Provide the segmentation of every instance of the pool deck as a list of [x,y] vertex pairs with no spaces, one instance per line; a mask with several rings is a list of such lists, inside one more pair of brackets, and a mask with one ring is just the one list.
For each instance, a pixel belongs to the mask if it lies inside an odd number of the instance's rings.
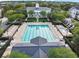
[[10,36],[14,36],[13,35],[18,28],[20,26],[16,25],[12,25],[3,35],[2,37]]
[[[14,25],[9,28],[8,31],[6,31],[3,35],[4,37],[7,36],[12,36],[16,30],[18,29],[18,31],[17,31],[13,37],[14,40],[11,41],[11,45],[7,48],[2,57],[4,58],[5,56],[10,55],[11,51],[13,46],[19,44],[17,43],[22,43],[22,40],[21,42],[22,38],[21,40],[23,34],[25,30],[25,29],[27,26],[28,25],[48,25],[50,27],[51,31],[53,31],[55,35],[59,38],[58,41],[60,45],[65,45],[65,42],[63,41],[59,41],[64,39],[63,38],[63,37],[60,33],[56,28],[56,27],[49,22],[43,22],[45,23],[41,22],[34,22],[36,23],[32,22],[26,23],[24,22],[19,28],[19,30],[18,27],[19,26]],[[7,34],[8,34],[9,35],[7,35]],[[49,43],[49,45],[50,45],[50,44]]]
[[[54,32],[55,36],[60,39],[57,41],[60,42],[58,41],[63,40],[63,36],[61,35],[59,31],[57,31],[56,27],[49,22],[43,22],[45,23],[40,22],[34,23],[35,22],[31,22],[29,23],[23,23],[20,27],[16,33],[13,37],[14,39],[14,43],[22,43],[22,41],[21,40],[23,39],[21,39],[23,34],[24,34],[24,32],[27,26],[30,25],[48,25],[52,32]],[[19,35],[19,36],[18,37],[18,35]],[[18,39],[18,40],[17,41],[17,39]]]
[[56,25],[56,27],[63,36],[73,36],[72,33],[70,33],[68,29],[61,25]]

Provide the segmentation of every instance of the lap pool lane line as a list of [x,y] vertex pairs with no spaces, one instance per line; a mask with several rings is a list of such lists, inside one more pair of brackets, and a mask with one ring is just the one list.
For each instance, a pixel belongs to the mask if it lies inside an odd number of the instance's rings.
[[32,27],[31,30],[31,36],[30,40],[34,38],[34,30],[35,32],[34,27]]
[[48,35],[46,35],[46,28],[45,30],[46,26],[44,26],[43,30],[44,34],[44,37],[46,40]]
[[27,42],[28,40],[30,43],[31,37],[31,26],[29,26],[29,27],[28,31],[29,30]]
[[33,27],[31,31],[33,31],[31,32],[32,36],[31,40],[32,39],[33,39],[35,34],[34,31],[35,32]]
[[55,33],[54,34],[54,29],[52,27],[52,31],[50,28],[49,30],[51,30],[51,35],[52,33],[53,39],[55,42],[57,39],[57,37]]
[[50,42],[51,42],[52,39],[52,43],[55,39],[53,34],[54,34],[49,28],[48,31],[50,34],[51,39]]
[[47,39],[48,43],[51,39],[50,33],[49,32],[47,27],[46,31],[47,35],[46,33]]
[[26,31],[26,27],[22,36],[23,41],[22,39],[23,43],[25,40],[26,35],[24,34],[28,33]]
[[29,36],[29,30],[30,32],[29,28],[29,26],[26,31],[25,37],[25,41],[28,42]]
[[44,28],[40,27],[41,29],[42,36],[44,39],[44,34],[43,29]]

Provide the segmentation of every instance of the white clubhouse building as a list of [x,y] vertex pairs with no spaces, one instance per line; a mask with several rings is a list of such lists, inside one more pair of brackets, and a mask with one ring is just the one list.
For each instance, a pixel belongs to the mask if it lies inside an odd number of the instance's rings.
[[[42,17],[40,13],[41,11],[45,11],[46,13],[50,13],[51,12],[51,8],[45,7],[39,7],[39,4],[37,2],[35,7],[28,7],[26,8],[27,12],[27,13],[32,10],[33,11],[34,11],[33,17],[36,17],[38,15],[40,17]],[[29,13],[28,16],[29,17],[30,17]]]

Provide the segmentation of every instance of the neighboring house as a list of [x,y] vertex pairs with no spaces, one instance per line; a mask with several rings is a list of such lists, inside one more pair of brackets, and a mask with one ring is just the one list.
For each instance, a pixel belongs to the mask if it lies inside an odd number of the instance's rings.
[[73,7],[69,9],[70,17],[72,18],[76,18],[77,14],[79,14],[79,6],[74,6],[76,7]]
[[[39,7],[39,4],[37,2],[35,7],[27,7],[26,9],[28,14],[29,11],[34,11],[33,17],[41,17],[43,16],[39,13],[42,11],[45,11],[46,13],[46,14],[51,12],[51,8],[45,7]],[[29,17],[30,17],[29,13],[28,16]]]
[[64,23],[65,24],[66,24],[69,29],[73,29],[74,27],[74,25],[72,23],[72,19],[70,18],[65,18]]
[[72,19],[70,18],[65,18],[64,23],[65,24],[67,25],[72,23]]
[[1,27],[4,29],[5,29],[9,26],[7,25],[6,25],[8,21],[8,18],[4,17],[0,19],[1,23]]

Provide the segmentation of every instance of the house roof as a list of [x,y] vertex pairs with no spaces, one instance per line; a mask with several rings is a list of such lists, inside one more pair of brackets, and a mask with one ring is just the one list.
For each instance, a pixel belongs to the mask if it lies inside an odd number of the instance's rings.
[[79,11],[79,6],[75,6],[73,7],[69,8],[71,9],[78,9]]
[[79,6],[75,6],[76,9],[79,9]]
[[42,10],[51,10],[51,8],[45,7],[38,7],[40,8],[32,7],[27,7],[26,9],[27,11],[32,10],[37,10],[35,9]]
[[70,18],[65,18],[66,21],[71,22],[72,19]]

